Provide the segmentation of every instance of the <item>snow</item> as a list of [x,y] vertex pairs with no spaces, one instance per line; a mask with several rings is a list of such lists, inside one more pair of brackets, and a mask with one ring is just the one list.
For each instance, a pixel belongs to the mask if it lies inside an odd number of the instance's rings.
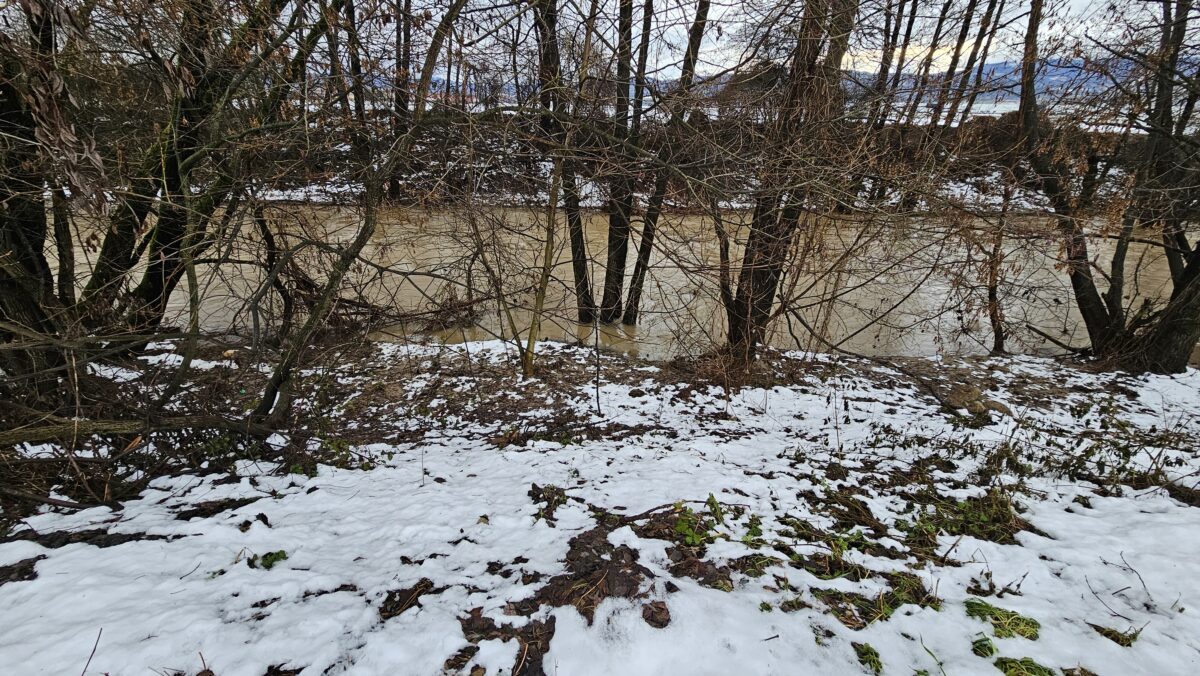
[[128,382],[141,376],[139,372],[113,365],[92,362],[88,364],[88,369],[89,373],[111,380],[118,383]]
[[[1000,169],[983,175],[965,180],[947,180],[939,189],[936,198],[939,204],[950,204],[972,212],[996,213],[1003,208],[1003,187],[1009,180]],[[1050,202],[1045,196],[1021,184],[1013,186],[1009,207],[1011,211],[1021,213],[1049,213],[1051,208]]]
[[[139,355],[138,358],[150,365],[171,368],[177,368],[184,362],[184,356],[176,353],[159,353],[157,354],[147,354]],[[225,368],[234,369],[238,368],[237,363],[229,359],[215,360],[207,360],[193,357],[188,368],[199,370],[210,370],[216,368]]]
[[339,178],[323,182],[315,182],[286,188],[274,187],[263,189],[258,192],[258,197],[266,201],[293,202],[308,202],[322,204],[352,202],[360,196],[365,188],[359,183]]
[[[400,400],[373,404],[367,413],[378,439],[354,449],[377,460],[371,470],[320,466],[314,476],[277,473],[270,463],[239,462],[236,473],[161,477],[121,509],[45,510],[23,521],[0,547],[0,567],[37,557],[35,579],[0,583],[0,674],[118,674],[171,673],[261,676],[272,666],[314,674],[439,674],[461,649],[476,648],[459,668],[496,674],[531,668],[524,639],[467,636],[462,620],[475,608],[498,626],[555,622],[542,667],[549,674],[865,673],[851,644],[869,644],[878,651],[886,673],[997,673],[993,660],[972,653],[972,639],[991,636],[1002,656],[1028,658],[1057,669],[1083,666],[1098,674],[1197,673],[1200,657],[1200,512],[1157,489],[1105,486],[1034,466],[1064,451],[1119,457],[1130,469],[1162,466],[1185,487],[1196,484],[1200,372],[1145,377],[1099,374],[1031,357],[979,360],[971,366],[998,384],[985,395],[1013,409],[974,427],[949,414],[887,366],[829,357],[813,360],[809,374],[780,384],[734,390],[671,381],[667,371],[605,356],[604,383],[595,384],[510,380],[505,391],[486,375],[453,377],[429,403],[416,400],[439,373],[413,374]],[[674,542],[638,534],[640,520],[607,529],[606,543],[635,551],[646,572],[638,598],[607,597],[597,605],[591,623],[575,607],[542,605],[528,615],[514,609],[567,570],[571,539],[601,526],[595,507],[620,516],[688,507],[701,514],[710,495],[722,504],[726,518],[701,558],[722,566],[748,554],[772,556],[760,577],[733,571],[729,590],[671,573]],[[1007,468],[992,479],[994,485],[1025,485],[1013,498],[1032,527],[1009,544],[943,532],[935,538],[940,559],[918,557],[906,544],[908,476],[921,461],[949,462],[930,472],[941,499],[966,499],[987,491],[969,479],[1006,446],[1023,449],[1024,471]],[[859,629],[840,622],[820,590],[841,590],[873,598],[892,588],[885,574],[909,571],[940,599],[940,608],[909,603]],[[799,556],[829,555],[831,541],[787,535],[796,519],[837,537],[864,537],[880,547],[848,547],[843,556],[868,574],[821,577],[750,537],[749,517],[761,519],[762,541],[790,541]],[[501,370],[513,359],[511,346],[493,341],[452,346],[378,345],[377,368],[460,358]],[[996,638],[991,625],[965,614],[964,603],[982,579],[1019,590],[983,599],[1041,622],[1040,638]],[[151,536],[101,548],[83,541],[50,548],[20,534],[94,530]],[[577,427],[508,445],[494,443],[517,419],[532,430],[565,413],[575,416]],[[854,495],[887,532],[873,534],[862,522],[846,528],[830,500]],[[413,589],[425,578],[434,586],[410,608],[384,620],[379,611],[390,591]],[[529,493],[532,484],[563,487],[567,498],[548,522]],[[539,358],[587,365],[596,359],[587,350],[543,344]],[[671,621],[657,629],[642,618],[648,601],[665,601]],[[1141,633],[1129,648],[1101,636],[1088,623]],[[1016,386],[1032,380],[1062,388],[1031,404]],[[178,513],[220,500],[248,500],[221,511],[180,519]],[[943,378],[964,361],[918,360]],[[278,550],[288,556],[268,569],[249,560]],[[399,430],[426,430],[419,441],[396,442]],[[610,431],[595,438],[580,432],[586,424]],[[291,437],[279,433],[268,442],[281,449]],[[1112,394],[1116,384],[1136,395]]]

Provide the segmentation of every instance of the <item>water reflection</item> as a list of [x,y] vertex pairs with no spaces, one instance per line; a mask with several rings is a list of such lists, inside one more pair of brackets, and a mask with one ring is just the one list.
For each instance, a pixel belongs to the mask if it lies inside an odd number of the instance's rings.
[[[807,224],[794,244],[793,259],[798,261],[780,285],[793,311],[776,318],[766,339],[777,347],[825,351],[829,341],[855,352],[872,355],[982,354],[991,347],[991,333],[984,307],[984,267],[990,224],[928,218],[872,221],[828,220]],[[545,212],[517,208],[385,209],[375,238],[363,255],[375,266],[358,266],[347,279],[356,293],[411,320],[374,324],[371,336],[378,339],[425,339],[453,342],[511,337],[529,327],[546,223]],[[596,335],[592,326],[575,323],[575,302],[565,224],[558,224],[555,264],[545,303],[541,337],[589,344],[653,360],[703,352],[722,342],[726,323],[718,295],[719,248],[712,219],[702,215],[674,215],[662,221],[650,267],[639,327],[602,326]],[[1012,352],[1058,352],[1062,350],[1026,328],[1029,324],[1067,344],[1087,344],[1059,258],[1057,239],[1031,219],[1013,231],[1005,242],[1000,291]],[[229,264],[202,271],[202,325],[209,331],[251,331],[254,313],[244,303],[264,281],[261,266]],[[270,210],[271,223],[287,246],[298,246],[305,237],[334,244],[350,240],[361,216],[351,209],[279,204]],[[1161,299],[1169,293],[1169,271],[1158,248],[1134,243],[1126,259],[1131,299]],[[584,220],[593,288],[599,298],[607,233],[607,217],[589,212]],[[319,282],[328,266],[331,254],[308,247],[295,254],[302,272]],[[731,255],[736,270],[747,213],[729,212],[721,217],[733,240]],[[244,228],[228,258],[254,259],[261,244]],[[171,302],[176,321],[186,316],[186,287],[182,284]],[[1092,253],[1103,262],[1111,255],[1111,241],[1096,240]],[[268,321],[278,301],[265,293],[259,320]],[[496,284],[504,287],[504,304],[493,302]],[[635,234],[626,272],[632,273],[637,241]],[[447,318],[446,306],[467,308]],[[814,338],[809,326],[826,339]]]

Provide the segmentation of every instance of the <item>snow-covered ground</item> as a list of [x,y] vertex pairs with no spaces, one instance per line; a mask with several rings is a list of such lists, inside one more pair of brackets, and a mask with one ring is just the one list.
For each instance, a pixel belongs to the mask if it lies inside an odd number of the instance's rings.
[[[554,345],[542,346],[543,380],[522,381],[510,372],[505,345],[473,343],[441,347],[379,345],[368,370],[355,363],[338,373],[356,468],[320,466],[313,475],[281,473],[272,463],[241,461],[237,472],[161,477],[121,509],[43,510],[0,540],[0,674],[172,674],[238,676],[273,674],[857,674],[1192,674],[1200,668],[1200,508],[1184,503],[1197,493],[1200,372],[1139,378],[1091,373],[1033,357],[967,361],[907,360],[896,370],[868,362],[795,356],[777,359],[778,377],[734,390],[682,380],[673,369],[603,357],[598,382],[581,378],[596,364],[594,352]],[[1171,491],[1155,486],[1154,477],[1174,480]]]

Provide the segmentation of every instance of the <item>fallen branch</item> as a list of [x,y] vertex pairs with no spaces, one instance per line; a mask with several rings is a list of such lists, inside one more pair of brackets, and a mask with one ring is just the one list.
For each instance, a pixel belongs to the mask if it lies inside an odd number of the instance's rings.
[[1026,324],[1026,328],[1036,334],[1059,347],[1074,354],[1082,354],[1087,352],[1088,348],[1075,347],[1063,342],[1047,333],[1030,324]]
[[34,501],[53,506],[69,509],[80,510],[89,508],[97,505],[89,505],[55,498],[39,496],[34,494],[2,486],[0,486],[0,494],[7,495],[16,498]]
[[255,436],[265,437],[272,432],[267,427],[246,421],[237,421],[216,417],[176,417],[153,420],[81,420],[0,431],[0,446],[41,442],[61,438],[87,436],[99,434],[126,435],[144,434],[193,428],[208,428],[235,431]]

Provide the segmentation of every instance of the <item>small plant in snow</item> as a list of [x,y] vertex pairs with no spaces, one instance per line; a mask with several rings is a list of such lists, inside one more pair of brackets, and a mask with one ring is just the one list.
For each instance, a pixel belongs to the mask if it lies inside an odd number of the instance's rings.
[[1130,647],[1138,638],[1143,629],[1133,630],[1122,632],[1115,629],[1091,623],[1088,623],[1096,632],[1123,647]]
[[761,527],[761,517],[752,514],[749,518],[746,533],[741,537],[741,542],[749,547],[757,549],[766,543],[762,540],[763,531]]
[[883,664],[880,656],[877,650],[871,644],[854,642],[852,645],[858,657],[859,662],[870,670],[873,674],[881,674],[883,670]]
[[996,645],[990,638],[985,635],[980,635],[972,641],[972,652],[977,656],[986,658],[995,655],[998,651]]
[[682,536],[685,545],[692,546],[702,546],[713,541],[714,537],[711,531],[715,527],[715,523],[711,518],[697,514],[694,510],[676,502],[675,509],[678,516],[673,530]]
[[859,548],[865,545],[867,541],[865,534],[859,530],[855,530],[844,533],[839,533],[830,539],[830,546],[831,554],[833,558],[840,561],[844,558],[845,553],[851,549]]
[[269,570],[279,563],[289,558],[285,550],[276,550],[278,551],[269,552],[261,556],[256,554],[251,556],[247,561],[248,566],[253,569],[261,568]]
[[1005,657],[1001,657],[994,662],[995,666],[1006,676],[1056,676],[1055,672],[1051,669],[1043,666],[1039,664],[1031,658],[1027,657],[1019,659]]
[[1039,637],[1040,623],[1033,619],[1021,615],[1015,612],[997,607],[977,598],[970,598],[965,602],[967,616],[988,621],[992,624],[997,637],[1004,638],[1019,636],[1035,641]]
[[712,518],[722,525],[725,525],[724,513],[720,504],[712,493],[710,493],[706,501],[706,505]]

